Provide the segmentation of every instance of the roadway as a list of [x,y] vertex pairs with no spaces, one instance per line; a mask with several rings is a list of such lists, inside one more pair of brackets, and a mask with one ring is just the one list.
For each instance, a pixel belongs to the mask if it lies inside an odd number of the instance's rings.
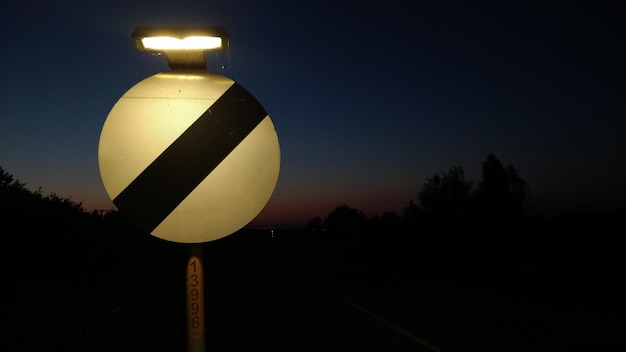
[[[414,351],[418,352],[505,351],[553,351],[585,348],[611,350],[611,346],[625,342],[620,337],[621,296],[624,292],[613,278],[616,268],[624,261],[600,251],[581,262],[579,251],[532,250],[528,249],[471,251],[466,248],[421,248],[382,247],[367,251],[363,248],[347,248],[332,243],[322,244],[298,237],[273,238],[265,234],[236,235],[204,245],[206,351]],[[153,351],[185,351],[184,298],[184,269],[187,257],[182,247],[165,245],[155,253],[138,258],[130,264],[127,277],[104,287],[124,287],[112,301],[108,292],[94,300],[110,300],[110,321],[101,333],[98,351],[148,350]],[[590,287],[595,294],[585,294]],[[159,261],[165,255],[167,260]]]

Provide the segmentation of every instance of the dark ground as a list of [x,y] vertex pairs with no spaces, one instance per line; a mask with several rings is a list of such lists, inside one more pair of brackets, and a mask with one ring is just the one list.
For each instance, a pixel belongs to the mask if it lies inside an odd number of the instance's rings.
[[[398,351],[402,350],[455,352],[460,351],[626,351],[626,327],[623,280],[624,257],[622,244],[609,242],[533,246],[489,241],[433,241],[380,234],[355,241],[338,241],[299,230],[261,231],[244,230],[220,240],[204,244],[206,324],[207,351]],[[188,246],[161,241],[150,236],[131,232],[109,237],[97,235],[88,241],[81,237],[59,240],[59,235],[26,239],[27,235],[5,247],[3,262],[2,351],[185,351],[184,280]]]

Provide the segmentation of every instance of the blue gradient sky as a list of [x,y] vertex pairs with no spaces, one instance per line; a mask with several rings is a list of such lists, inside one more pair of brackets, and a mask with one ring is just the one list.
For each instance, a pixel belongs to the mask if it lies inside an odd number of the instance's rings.
[[232,39],[229,51],[208,55],[209,68],[242,84],[262,103],[275,124],[281,145],[281,173],[274,195],[254,223],[260,225],[301,224],[344,203],[372,215],[386,211],[400,212],[416,195],[426,178],[456,165],[463,166],[469,180],[480,181],[481,163],[492,152],[505,164],[512,164],[529,184],[536,211],[547,214],[578,207],[604,208],[624,203],[626,192],[625,53],[623,11],[594,1],[586,5],[532,5],[528,2],[472,5],[466,2],[344,1],[200,1],[67,0],[4,2],[0,5],[1,47],[0,66],[0,166],[29,187],[82,202],[86,209],[113,209],[99,176],[97,153],[100,130],[112,106],[131,86],[154,74],[168,70],[165,57],[136,50],[130,36],[136,27],[147,25],[210,25],[226,27]]

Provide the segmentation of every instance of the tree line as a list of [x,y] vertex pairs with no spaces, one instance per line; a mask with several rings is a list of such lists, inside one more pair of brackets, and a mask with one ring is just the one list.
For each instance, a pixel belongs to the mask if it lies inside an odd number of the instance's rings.
[[[620,219],[625,211],[619,209],[609,214],[566,212],[556,217],[546,218],[531,214],[531,194],[528,184],[519,174],[514,166],[504,164],[491,152],[482,163],[482,176],[479,182],[468,180],[462,166],[452,166],[447,170],[428,177],[416,195],[399,213],[388,211],[368,218],[362,211],[345,204],[339,205],[325,217],[312,217],[303,227],[307,232],[333,234],[347,238],[364,234],[392,233],[413,235],[420,233],[438,235],[485,234],[507,232],[528,232],[530,228],[538,235],[537,229],[544,231],[576,232],[604,230],[608,233],[618,233],[612,230],[623,225]],[[74,229],[102,225],[101,221],[119,223],[117,211],[109,211],[104,213],[94,210],[89,214],[80,203],[54,194],[44,195],[41,190],[31,191],[22,183],[0,167],[0,215],[11,222],[32,223],[28,226],[42,227],[48,222],[67,227],[62,230]]]
[[419,229],[442,232],[471,230],[480,227],[484,228],[490,225],[502,225],[523,221],[529,215],[530,199],[530,191],[527,183],[512,165],[505,165],[493,154],[488,154],[482,165],[482,179],[476,186],[473,181],[467,180],[462,166],[452,166],[447,170],[429,177],[418,192],[416,199],[411,199],[400,214],[391,211],[375,215],[370,219],[361,211],[346,204],[340,205],[330,212],[326,218],[314,217],[307,223],[306,228],[315,231],[327,231],[335,233],[361,233],[369,230],[392,229],[415,230]]
[[478,183],[467,179],[462,166],[452,166],[447,170],[428,177],[414,198],[398,213],[390,211],[369,218],[361,211],[346,204],[339,205],[324,218],[318,217],[311,218],[305,226],[306,230],[349,240],[365,235],[372,237],[403,235],[415,237],[422,235],[445,241],[464,237],[490,243],[542,244],[559,245],[574,243],[581,245],[592,243],[615,244],[624,241],[619,234],[623,224],[624,209],[620,208],[604,213],[591,211],[581,212],[565,210],[560,214],[548,217],[532,213],[530,187],[514,166],[504,164],[491,152],[482,163],[482,177]]

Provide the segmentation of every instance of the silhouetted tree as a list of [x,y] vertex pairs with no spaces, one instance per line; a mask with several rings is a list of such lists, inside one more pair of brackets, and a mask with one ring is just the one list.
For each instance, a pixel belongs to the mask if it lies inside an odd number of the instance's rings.
[[[0,306],[4,321],[11,322],[8,339],[3,335],[2,345],[11,350],[39,350],[52,348],[65,351],[103,350],[104,332],[113,327],[104,319],[111,311],[111,307],[122,307],[133,297],[125,291],[131,287],[126,280],[126,273],[142,272],[142,279],[132,283],[132,289],[160,296],[156,301],[173,301],[178,294],[162,290],[147,289],[146,262],[154,274],[154,282],[160,282],[174,262],[175,246],[159,253],[160,241],[149,240],[150,236],[139,232],[115,212],[108,213],[106,217],[96,216],[84,211],[81,204],[54,194],[43,196],[41,190],[31,191],[0,167],[0,229],[5,245],[0,247],[0,274],[3,279],[3,302]],[[36,307],[36,316],[55,317],[55,324],[42,323],[32,318]],[[174,313],[165,313],[166,317],[163,322],[176,321]],[[34,333],[40,338],[28,340],[23,338]],[[126,340],[121,340],[120,345],[129,346]],[[38,304],[41,302],[52,302],[52,304]],[[116,333],[110,336],[121,336]]]
[[496,158],[494,154],[489,154],[483,163],[482,168],[482,180],[479,184],[475,194],[476,201],[483,214],[493,218],[502,220],[521,217],[525,214],[526,207],[529,196],[529,191],[526,181],[519,176],[517,171],[513,166],[509,165],[505,168],[500,161]]
[[517,170],[511,165],[507,165],[507,171],[509,178],[509,184],[510,188],[513,211],[524,215],[527,209],[530,196],[529,188],[527,182],[519,176]]
[[16,208],[29,205],[33,206],[37,204],[36,201],[42,200],[41,192],[32,192],[25,187],[26,183],[22,183],[7,172],[0,166],[0,205],[4,215],[8,215],[8,212],[16,212]]
[[328,232],[343,235],[355,235],[364,232],[368,220],[365,214],[359,210],[352,208],[344,204],[337,207],[332,211],[328,215],[324,222],[324,226]]
[[8,190],[13,186],[19,188],[23,188],[23,184],[21,184],[13,179],[13,176],[9,174],[10,173],[4,171],[4,170],[0,165],[0,195],[6,195]]
[[402,219],[401,217],[402,222],[410,228],[414,228],[419,222],[422,218],[423,214],[422,213],[422,209],[413,201],[415,200],[410,200],[408,205],[402,210]]
[[402,225],[401,218],[394,212],[388,211],[380,215],[376,214],[369,222],[369,232],[376,236],[393,236],[397,234],[400,230]]
[[[26,188],[26,184],[19,181],[1,167],[0,168],[0,204],[3,215],[14,214],[18,214],[22,216],[37,216],[46,215],[49,217],[57,216],[61,213],[72,213],[75,215],[82,216],[86,214],[82,207],[82,203],[72,201],[71,198],[63,198],[54,193],[44,196],[39,188],[37,191],[32,191]],[[55,214],[50,213],[55,211]]]
[[468,202],[470,195],[470,190],[473,184],[471,181],[466,181],[463,168],[460,166],[455,166],[440,175],[436,174],[426,181],[418,195],[421,204],[429,216],[437,218],[450,220],[457,219],[467,211]]

